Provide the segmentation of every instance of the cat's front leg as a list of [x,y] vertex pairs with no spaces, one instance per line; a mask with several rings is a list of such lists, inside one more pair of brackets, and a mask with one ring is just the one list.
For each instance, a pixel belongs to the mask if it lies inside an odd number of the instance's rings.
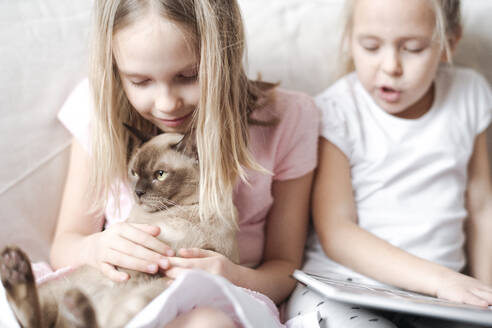
[[40,305],[34,277],[32,271],[30,262],[26,254],[22,252],[19,248],[13,246],[9,246],[4,249],[0,255],[0,270],[1,280],[7,294],[7,298],[12,309],[20,325],[25,328],[41,328],[42,325]]

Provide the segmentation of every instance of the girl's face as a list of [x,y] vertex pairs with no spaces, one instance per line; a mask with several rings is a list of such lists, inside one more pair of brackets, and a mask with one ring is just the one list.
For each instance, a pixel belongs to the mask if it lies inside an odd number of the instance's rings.
[[362,84],[379,106],[388,113],[403,118],[418,118],[424,114],[430,109],[433,99],[433,91],[432,84],[442,56],[440,45],[434,38],[435,15],[427,0],[356,0],[354,9],[353,32],[351,38],[352,54],[357,74]]
[[198,103],[200,92],[198,80],[198,61],[196,53],[187,41],[182,30],[175,24],[156,14],[149,14],[116,32],[114,38],[114,54],[124,90],[129,101],[142,117],[150,121],[165,132],[185,132]]

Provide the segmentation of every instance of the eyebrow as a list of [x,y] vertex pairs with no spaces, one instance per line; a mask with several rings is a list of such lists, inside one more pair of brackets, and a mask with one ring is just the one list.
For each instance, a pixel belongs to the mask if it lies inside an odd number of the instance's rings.
[[134,78],[145,78],[146,76],[142,74],[136,73],[126,72],[122,70],[119,69],[120,74],[121,74],[127,77]]

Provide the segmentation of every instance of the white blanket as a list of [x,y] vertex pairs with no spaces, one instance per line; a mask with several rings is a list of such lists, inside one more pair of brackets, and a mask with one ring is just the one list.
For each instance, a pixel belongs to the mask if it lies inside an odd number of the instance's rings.
[[[181,313],[187,312],[195,307],[205,305],[219,309],[230,315],[237,323],[246,328],[267,327],[272,328],[285,326],[279,322],[277,309],[269,299],[258,293],[235,286],[222,277],[210,274],[203,271],[195,270],[182,275],[165,291],[155,299],[127,324],[126,328],[145,328],[162,327]],[[0,283],[0,327],[19,328],[14,316],[6,300],[5,291]]]

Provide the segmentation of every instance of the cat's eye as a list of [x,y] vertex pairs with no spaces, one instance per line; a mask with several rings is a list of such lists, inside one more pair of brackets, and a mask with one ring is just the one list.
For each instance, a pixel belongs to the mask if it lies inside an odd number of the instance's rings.
[[167,177],[168,173],[162,170],[158,170],[160,171],[156,171],[156,179],[159,181],[163,181]]
[[131,171],[130,171],[132,175],[133,176],[138,178],[138,175],[132,168]]

